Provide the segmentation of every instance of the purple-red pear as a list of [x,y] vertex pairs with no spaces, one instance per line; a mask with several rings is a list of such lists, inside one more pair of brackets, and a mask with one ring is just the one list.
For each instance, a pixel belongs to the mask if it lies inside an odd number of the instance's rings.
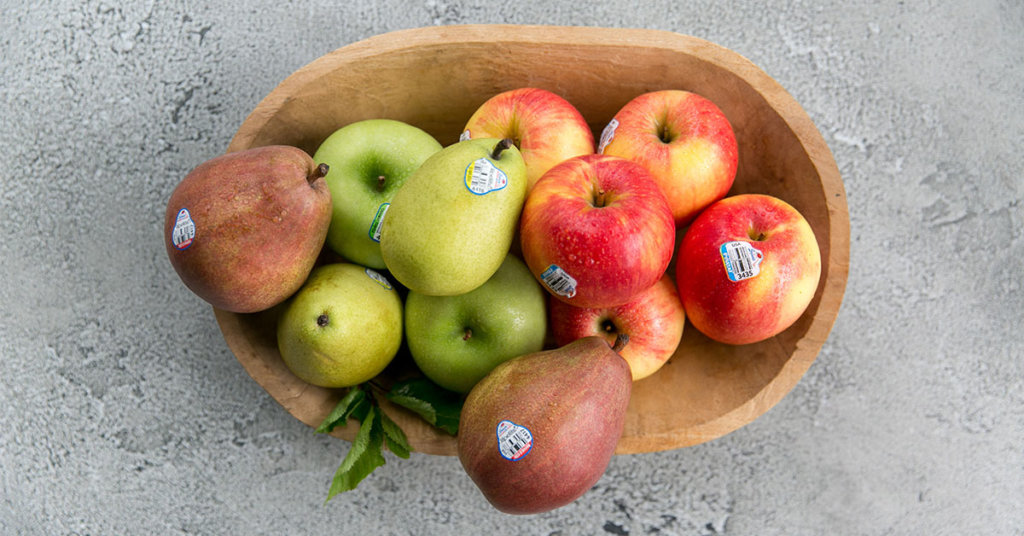
[[295,147],[278,145],[256,148],[225,154],[206,161],[191,171],[174,190],[167,205],[164,229],[166,250],[172,265],[185,285],[197,295],[215,307],[238,313],[258,312],[277,305],[295,293],[308,276],[322,248],[331,217],[331,197],[324,176],[327,172],[326,165],[317,166],[306,152]]
[[592,336],[579,339],[560,348],[523,355],[499,365],[472,389],[463,405],[458,436],[458,455],[465,470],[489,502],[500,511],[512,514],[529,514],[545,512],[573,502],[593,486],[604,473],[621,436],[632,385],[632,378],[628,364],[603,338]]

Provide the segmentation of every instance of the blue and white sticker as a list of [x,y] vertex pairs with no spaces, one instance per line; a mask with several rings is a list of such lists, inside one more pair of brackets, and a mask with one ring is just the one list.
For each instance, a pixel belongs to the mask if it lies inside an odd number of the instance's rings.
[[603,130],[599,140],[599,144],[596,152],[601,155],[609,143],[610,144],[613,139],[618,126],[619,126],[619,121],[613,117]]
[[382,223],[386,213],[390,206],[390,203],[382,203],[378,208],[374,218],[370,226],[368,233],[372,241],[380,243]]
[[187,208],[181,208],[177,214],[171,235],[171,240],[176,249],[180,250],[184,250],[191,246],[194,240],[196,232],[196,226]]
[[388,290],[392,290],[393,287],[389,280],[382,274],[370,268],[366,268],[365,271],[366,275],[382,286]]
[[557,265],[551,264],[540,276],[541,282],[555,294],[572,299],[576,294],[577,281],[568,273]]
[[517,461],[523,458],[531,451],[534,439],[532,434],[528,428],[508,420],[502,420],[497,424],[496,432],[499,452],[502,457],[511,461]]
[[733,282],[737,282],[755,277],[759,274],[759,266],[763,258],[763,253],[746,241],[730,241],[722,244],[719,249],[728,278]]
[[504,188],[508,183],[508,175],[486,158],[480,158],[469,164],[465,171],[464,178],[467,189],[475,195],[484,195]]

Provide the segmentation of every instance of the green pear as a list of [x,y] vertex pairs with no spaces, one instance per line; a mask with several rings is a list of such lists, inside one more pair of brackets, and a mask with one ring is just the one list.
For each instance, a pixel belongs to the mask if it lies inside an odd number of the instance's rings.
[[382,226],[380,243],[383,260],[393,276],[410,290],[429,295],[454,295],[466,293],[481,285],[494,274],[510,250],[526,194],[526,170],[521,154],[510,140],[482,138],[459,141],[432,155],[410,176],[394,196]]
[[499,364],[516,356],[542,350],[547,329],[546,294],[523,261],[509,254],[497,271],[482,285],[467,293],[453,296],[431,296],[412,291],[407,296],[405,306],[406,337],[412,357],[420,369],[429,379],[449,390],[466,393],[482,378]]
[[427,132],[404,122],[388,119],[368,119],[349,124],[337,130],[322,142],[313,157],[314,162],[327,164],[331,169],[326,179],[333,201],[332,216],[325,243],[345,259],[354,263],[377,269],[386,268],[380,253],[379,236],[380,224],[394,195],[407,179],[427,158],[441,149],[441,144]]
[[285,364],[297,377],[311,384],[332,388],[349,387],[369,380],[377,375],[391,362],[401,345],[403,330],[402,302],[392,283],[377,271],[349,263],[334,263],[315,268],[305,283],[287,304],[278,322],[277,333],[278,348]]

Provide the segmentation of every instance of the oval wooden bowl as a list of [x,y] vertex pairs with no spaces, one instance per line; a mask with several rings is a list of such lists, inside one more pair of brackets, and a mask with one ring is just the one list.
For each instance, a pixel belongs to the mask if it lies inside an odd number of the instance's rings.
[[[538,26],[474,25],[421,28],[384,34],[340,48],[299,69],[280,84],[251,112],[230,143],[229,152],[270,144],[290,144],[314,153],[320,142],[341,125],[368,118],[393,118],[421,127],[445,145],[456,142],[466,120],[481,103],[498,92],[524,86],[542,87],[561,95],[580,110],[597,136],[622,105],[643,92],[671,88],[691,90],[714,101],[732,122],[739,142],[739,171],[731,194],[760,192],[777,196],[793,205],[811,222],[823,257],[823,273],[815,296],[805,314],[789,329],[768,341],[744,346],[729,346],[713,342],[689,326],[674,357],[655,375],[635,383],[618,454],[659,451],[698,444],[734,431],[766,412],[797,384],[824,344],[840,308],[848,273],[849,219],[843,183],[829,149],[805,111],[778,83],[741,55],[703,40],[664,31]],[[338,401],[342,391],[313,387],[290,374],[277,352],[274,332],[277,310],[248,315],[214,311],[228,345],[250,375],[291,414],[310,426],[317,426]],[[455,455],[455,439],[434,429],[403,409],[385,404],[385,410],[402,425],[415,451],[442,455]],[[335,436],[352,440],[357,425],[335,430]]]

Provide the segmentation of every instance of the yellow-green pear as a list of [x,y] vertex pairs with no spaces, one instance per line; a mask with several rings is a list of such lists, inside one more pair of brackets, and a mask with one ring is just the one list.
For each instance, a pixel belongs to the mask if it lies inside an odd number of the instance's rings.
[[482,138],[459,141],[432,155],[412,174],[395,194],[381,227],[380,246],[384,263],[395,278],[411,290],[427,295],[442,296],[463,294],[480,286],[495,273],[505,258],[512,244],[525,198],[527,185],[525,165],[518,149],[508,140]]

